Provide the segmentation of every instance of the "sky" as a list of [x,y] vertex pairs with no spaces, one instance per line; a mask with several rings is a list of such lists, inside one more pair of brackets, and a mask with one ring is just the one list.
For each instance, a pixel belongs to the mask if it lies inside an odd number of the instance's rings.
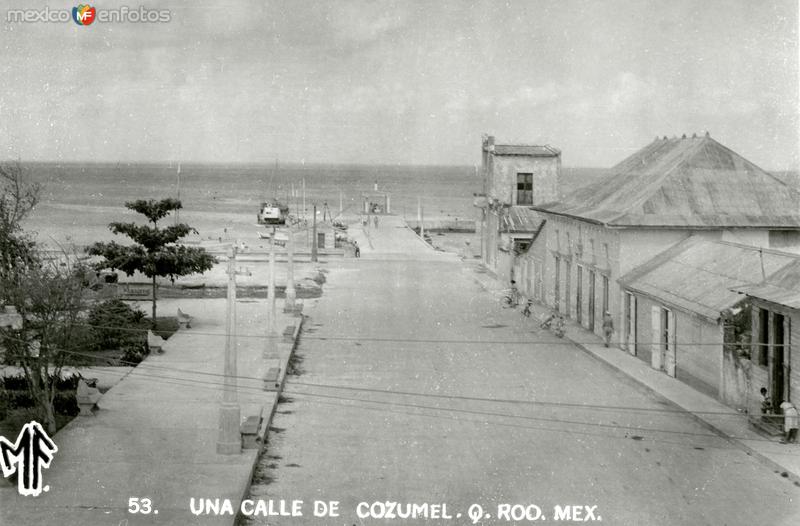
[[495,135],[498,143],[549,144],[561,149],[564,165],[610,167],[659,136],[705,133],[767,170],[800,169],[798,70],[798,1],[755,2],[751,0],[475,1],[464,0],[410,1],[243,1],[223,0],[112,2],[90,4],[100,10],[120,6],[169,10],[168,23],[101,22],[82,27],[73,21],[28,23],[9,21],[6,9],[70,9],[78,4],[58,1],[3,0],[0,15],[0,158],[34,161],[163,162],[276,162],[454,165],[480,164],[481,134]]

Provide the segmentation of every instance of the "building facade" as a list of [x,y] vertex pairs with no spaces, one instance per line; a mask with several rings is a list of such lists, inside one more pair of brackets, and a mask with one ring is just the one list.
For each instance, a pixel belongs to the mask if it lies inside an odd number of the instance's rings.
[[659,138],[612,168],[606,177],[574,192],[561,201],[532,206],[547,223],[525,255],[523,265],[533,272],[531,283],[542,283],[541,297],[547,305],[557,309],[586,328],[602,334],[602,313],[608,309],[614,320],[617,344],[629,348],[630,342],[640,340],[637,325],[630,317],[632,299],[618,283],[622,276],[691,236],[708,241],[732,241],[766,247],[778,244],[783,251],[800,245],[800,193],[706,135],[671,139]]
[[485,266],[505,281],[522,272],[518,257],[525,252],[542,227],[542,218],[532,210],[532,206],[554,201],[558,195],[558,184],[561,162],[561,151],[550,146],[496,144],[493,136],[485,136],[482,143],[482,166],[483,192],[476,200],[481,240],[481,259]]
[[796,390],[800,384],[800,370],[793,367],[794,345],[800,343],[800,260],[795,260],[792,264],[788,265],[759,283],[739,287],[734,290],[749,297],[752,307],[751,323],[752,331],[750,359],[752,362],[746,399],[750,412],[757,411],[756,402],[760,402],[759,389],[765,386],[774,406],[779,407],[781,401],[789,401],[796,404],[798,400]]

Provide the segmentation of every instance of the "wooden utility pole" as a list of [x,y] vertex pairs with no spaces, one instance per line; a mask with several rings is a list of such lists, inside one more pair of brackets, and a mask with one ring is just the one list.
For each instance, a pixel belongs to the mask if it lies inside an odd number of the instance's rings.
[[317,245],[317,239],[316,216],[316,202],[313,206],[312,231],[312,237],[311,260],[313,262],[318,262]]
[[236,250],[233,246],[228,248],[228,279],[227,302],[225,330],[226,330],[224,375],[224,394],[220,412],[219,434],[217,444],[217,454],[241,454],[240,415],[240,409],[237,396],[237,370],[236,327],[236,297],[235,262]]

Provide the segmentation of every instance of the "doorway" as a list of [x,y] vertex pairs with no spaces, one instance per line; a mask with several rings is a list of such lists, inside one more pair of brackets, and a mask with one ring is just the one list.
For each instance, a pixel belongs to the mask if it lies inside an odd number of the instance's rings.
[[777,313],[773,313],[773,335],[772,358],[772,395],[774,404],[778,406],[781,402],[786,400],[785,394],[784,362],[785,342],[784,315]]
[[576,286],[576,320],[579,325],[582,325],[582,276],[583,268],[581,265],[577,265]]

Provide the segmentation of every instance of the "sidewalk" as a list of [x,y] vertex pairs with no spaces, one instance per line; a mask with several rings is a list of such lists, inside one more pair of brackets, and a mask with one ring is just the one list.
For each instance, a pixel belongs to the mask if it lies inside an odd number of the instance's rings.
[[[179,331],[167,341],[163,354],[151,355],[104,395],[94,416],[75,418],[52,438],[59,449],[50,468],[43,472],[44,483],[51,489],[36,498],[19,496],[15,487],[0,487],[0,524],[82,525],[97,524],[233,524],[236,515],[192,515],[189,498],[229,499],[235,510],[248,489],[259,449],[248,449],[237,455],[218,455],[216,449],[223,382],[225,300],[165,300],[159,302],[160,312],[174,312],[178,307],[194,316],[192,328]],[[281,333],[287,325],[295,325],[294,339],[299,332],[302,319],[281,313],[283,302],[278,300],[277,329],[279,334],[274,348],[267,348],[265,334],[266,304],[264,300],[242,299],[237,301],[238,357],[238,397],[242,419],[263,412],[262,431],[267,429],[279,393],[263,391],[263,377],[268,368],[280,366],[282,379],[295,342],[285,343]],[[129,514],[130,498],[150,499],[153,510],[150,514]]]
[[[585,351],[630,377],[692,415],[716,432],[759,459],[772,469],[786,474],[794,481],[800,483],[800,445],[794,444],[786,445],[758,433],[750,427],[747,416],[696,390],[680,381],[652,368],[648,364],[617,347],[605,348],[602,338],[576,324],[571,320],[567,320],[566,329],[566,338]],[[473,267],[472,271],[474,279],[487,291],[498,293],[504,288],[490,274]]]

